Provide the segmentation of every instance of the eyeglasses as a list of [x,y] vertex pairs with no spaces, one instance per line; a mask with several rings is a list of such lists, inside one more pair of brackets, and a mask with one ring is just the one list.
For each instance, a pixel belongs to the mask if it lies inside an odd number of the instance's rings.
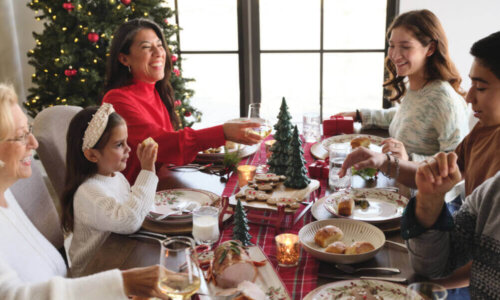
[[6,141],[13,142],[19,142],[23,144],[23,145],[27,145],[28,144],[30,135],[32,135],[33,130],[32,125],[29,125],[28,128],[28,132],[27,132],[22,135],[15,137],[11,139],[7,139]]

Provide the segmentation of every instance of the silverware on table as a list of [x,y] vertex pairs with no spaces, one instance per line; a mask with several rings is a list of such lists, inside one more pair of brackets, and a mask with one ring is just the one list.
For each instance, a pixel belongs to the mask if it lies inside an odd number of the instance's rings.
[[171,215],[173,215],[182,214],[182,210],[187,207],[188,203],[189,204],[188,202],[184,202],[172,208],[172,211],[168,212],[168,213],[160,215],[152,218],[156,220],[157,221],[159,221],[164,219]]
[[336,264],[335,267],[340,270],[346,273],[353,274],[358,272],[367,271],[377,271],[390,273],[399,274],[400,270],[396,268],[380,267],[371,267],[359,268],[355,268],[349,265],[340,264]]
[[369,276],[362,276],[358,277],[352,276],[347,276],[330,274],[322,273],[318,273],[318,277],[333,279],[338,280],[352,280],[356,279],[369,280],[380,280],[394,282],[402,283],[406,283],[407,279],[406,278],[398,277],[389,277]]

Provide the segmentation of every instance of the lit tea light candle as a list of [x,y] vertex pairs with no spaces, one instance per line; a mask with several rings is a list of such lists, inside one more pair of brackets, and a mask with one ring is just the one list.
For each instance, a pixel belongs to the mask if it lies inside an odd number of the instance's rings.
[[254,178],[256,171],[256,166],[248,165],[239,165],[237,169],[238,178],[239,186],[241,187],[247,185],[248,181],[250,181]]
[[277,250],[277,254],[276,256],[278,261],[278,265],[284,267],[290,267],[297,266],[299,261],[300,251],[299,238],[297,234],[284,233],[286,234],[281,234],[275,237],[276,244]]

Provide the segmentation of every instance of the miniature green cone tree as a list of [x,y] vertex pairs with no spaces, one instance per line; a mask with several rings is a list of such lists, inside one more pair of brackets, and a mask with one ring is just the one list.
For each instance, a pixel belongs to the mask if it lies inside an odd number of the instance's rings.
[[291,188],[302,189],[308,186],[311,181],[307,176],[306,162],[303,156],[304,152],[302,148],[302,143],[299,136],[297,126],[295,126],[293,132],[291,140],[289,146],[289,158],[287,164],[286,174],[287,178],[284,183],[285,186]]
[[271,149],[272,153],[271,157],[269,159],[268,163],[270,167],[268,172],[274,173],[280,175],[285,175],[287,168],[287,164],[289,156],[288,149],[289,145],[292,135],[292,129],[293,127],[290,121],[292,117],[288,111],[288,107],[285,99],[283,96],[282,102],[278,116],[278,122],[274,126],[275,131],[274,138],[276,141]]
[[242,205],[240,200],[238,198],[237,203],[235,209],[234,218],[233,239],[241,241],[244,246],[249,246],[254,244],[251,241],[252,236],[249,233],[249,228],[248,221],[246,213]]

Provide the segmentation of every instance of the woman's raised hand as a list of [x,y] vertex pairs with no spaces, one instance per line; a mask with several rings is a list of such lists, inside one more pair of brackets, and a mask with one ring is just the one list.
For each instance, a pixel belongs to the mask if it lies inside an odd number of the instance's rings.
[[382,148],[382,152],[385,153],[391,152],[393,157],[398,157],[399,159],[408,161],[409,157],[406,151],[404,144],[400,141],[396,139],[392,138],[388,138],[384,140],[383,140],[381,144],[383,146]]
[[156,297],[160,299],[168,300],[170,298],[162,293],[159,287],[158,283],[160,279],[162,271],[162,267],[158,265],[146,267],[140,268],[135,268],[127,270],[122,271],[122,274],[125,292],[126,296],[133,296],[147,298],[152,297]]
[[148,171],[155,172],[155,163],[157,158],[158,146],[156,143],[147,143],[147,144],[143,142],[138,145],[137,150],[137,155],[141,165],[141,168]]
[[357,171],[364,168],[372,168],[379,169],[383,166],[386,161],[386,156],[387,155],[375,152],[364,147],[358,147],[346,157],[343,164],[341,169],[338,174],[340,177],[344,177],[348,168],[354,167]]
[[229,121],[225,123],[224,122],[223,127],[224,133],[226,140],[232,141],[238,143],[249,145],[252,145],[258,143],[262,140],[261,136],[253,132],[250,128],[257,128],[261,126],[260,122],[242,121]]
[[333,116],[337,116],[352,117],[354,119],[356,119],[356,112],[341,112],[336,114]]

